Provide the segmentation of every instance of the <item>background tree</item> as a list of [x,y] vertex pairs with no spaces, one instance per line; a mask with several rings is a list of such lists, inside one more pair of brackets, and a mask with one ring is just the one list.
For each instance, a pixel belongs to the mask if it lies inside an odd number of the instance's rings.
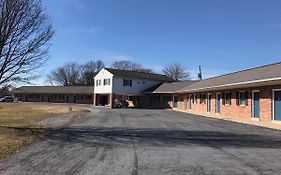
[[54,34],[51,23],[49,21],[46,12],[42,8],[41,0],[0,0],[0,86],[12,82],[28,82],[34,75],[34,70],[42,66],[48,58],[47,55],[49,47],[49,42]]
[[79,64],[75,63],[67,63],[67,64],[52,71],[48,76],[49,81],[50,81],[52,85],[54,81],[57,84],[65,86],[70,86],[81,85],[81,67]]
[[6,85],[2,85],[0,89],[0,98],[11,94],[11,90],[14,88],[10,85],[4,84]]
[[189,76],[190,74],[186,70],[181,64],[175,63],[176,64],[172,64],[167,66],[162,69],[162,72],[167,76],[174,80],[180,80],[187,79],[191,78]]
[[82,81],[84,85],[88,85],[93,86],[94,84],[94,77],[98,71],[99,72],[103,67],[105,67],[104,63],[100,60],[95,61],[93,60],[86,63],[86,64],[82,66]]
[[132,62],[127,60],[122,60],[120,61],[115,61],[112,65],[111,67],[115,69],[123,70],[136,71],[151,73],[153,73],[153,70],[148,68],[143,68],[141,64]]

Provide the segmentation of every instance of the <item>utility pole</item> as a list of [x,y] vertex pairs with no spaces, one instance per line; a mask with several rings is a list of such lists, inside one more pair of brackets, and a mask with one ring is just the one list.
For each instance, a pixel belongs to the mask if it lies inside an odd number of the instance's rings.
[[202,72],[202,68],[200,64],[199,67],[199,71],[198,76],[198,80],[202,80],[203,79],[202,76],[203,78]]

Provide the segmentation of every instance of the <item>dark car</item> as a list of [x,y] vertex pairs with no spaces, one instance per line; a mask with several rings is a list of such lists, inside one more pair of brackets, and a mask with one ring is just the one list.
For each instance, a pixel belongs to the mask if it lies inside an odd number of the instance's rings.
[[4,103],[7,102],[7,103],[10,102],[14,102],[14,98],[11,96],[6,96],[2,98],[0,98],[0,102]]
[[115,99],[113,104],[113,108],[126,108],[130,105],[129,104],[127,101],[118,99]]

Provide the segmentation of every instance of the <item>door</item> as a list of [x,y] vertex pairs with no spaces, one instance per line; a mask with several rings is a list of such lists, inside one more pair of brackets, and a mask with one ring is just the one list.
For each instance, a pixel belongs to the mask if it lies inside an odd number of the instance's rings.
[[274,91],[274,119],[277,120],[281,120],[281,90],[277,91]]
[[48,102],[50,102],[50,96],[48,96]]
[[216,113],[220,113],[220,108],[221,94],[219,93],[217,94],[216,103]]
[[253,94],[253,117],[255,118],[259,118],[260,116],[260,95],[259,91],[254,91]]
[[174,96],[174,102],[173,107],[176,108],[178,107],[178,96]]
[[74,96],[73,101],[73,103],[76,103],[76,96]]
[[208,94],[208,99],[207,104],[208,102],[207,106],[208,104],[207,108],[207,112],[211,112],[211,94]]
[[69,96],[66,96],[66,103],[69,103]]

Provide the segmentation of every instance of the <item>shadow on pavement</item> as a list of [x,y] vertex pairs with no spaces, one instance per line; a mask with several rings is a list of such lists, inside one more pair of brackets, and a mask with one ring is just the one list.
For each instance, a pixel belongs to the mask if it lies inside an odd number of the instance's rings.
[[272,148],[281,149],[281,137],[250,134],[239,134],[224,132],[193,131],[183,130],[169,130],[150,128],[137,129],[117,128],[90,128],[84,127],[82,128],[65,128],[51,132],[53,133],[48,136],[55,142],[58,142],[66,144],[81,144],[84,146],[90,146],[119,147],[124,147],[132,145],[132,137],[135,144],[145,146],[171,147],[180,146],[192,146],[196,145],[210,147],[223,147],[258,148]]

